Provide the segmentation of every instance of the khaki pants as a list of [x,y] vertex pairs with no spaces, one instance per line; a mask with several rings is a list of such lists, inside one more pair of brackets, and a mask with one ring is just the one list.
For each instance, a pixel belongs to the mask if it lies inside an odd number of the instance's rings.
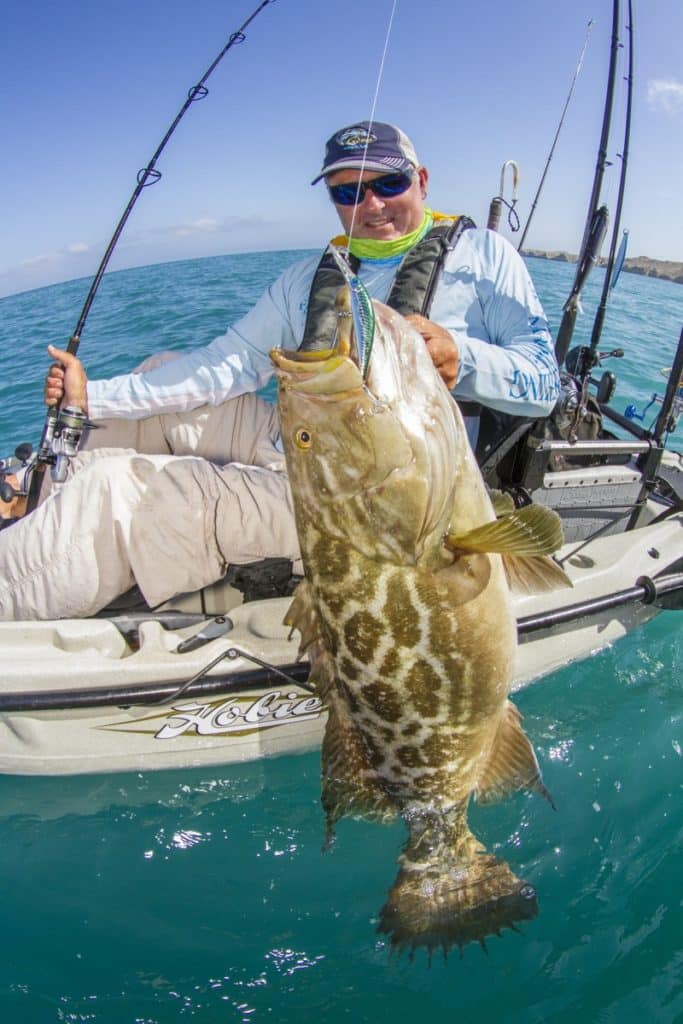
[[216,407],[204,407],[185,414],[158,416],[139,421],[109,421],[90,433],[83,451],[72,461],[68,479],[62,485],[51,485],[48,470],[39,507],[26,518],[0,532],[0,619],[49,619],[92,615],[137,582],[147,602],[153,606],[177,594],[198,589],[222,578],[229,563],[242,564],[274,555],[298,561],[300,555],[283,454],[275,447],[279,431],[276,408],[255,395],[245,395]]

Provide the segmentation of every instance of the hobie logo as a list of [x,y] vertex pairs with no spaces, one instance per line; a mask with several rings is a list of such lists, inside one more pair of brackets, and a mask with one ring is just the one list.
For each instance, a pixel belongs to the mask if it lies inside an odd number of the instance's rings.
[[261,696],[255,701],[243,696],[216,703],[187,703],[174,708],[172,716],[155,735],[155,739],[171,739],[194,730],[197,735],[204,736],[240,732],[247,730],[269,728],[318,718],[323,709],[322,701],[315,697],[302,697],[296,692],[284,695],[278,689]]
[[362,148],[369,145],[377,140],[377,136],[370,132],[365,128],[358,126],[344,130],[337,137],[337,141],[340,146],[347,149],[353,149]]

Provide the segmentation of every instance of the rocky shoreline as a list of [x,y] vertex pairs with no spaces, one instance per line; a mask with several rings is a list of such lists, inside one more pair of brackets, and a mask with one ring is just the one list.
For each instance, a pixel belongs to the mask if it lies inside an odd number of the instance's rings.
[[[643,256],[641,257],[627,258],[624,263],[623,271],[647,276],[659,278],[683,284],[683,262],[658,260]],[[535,258],[545,259],[563,262],[576,262],[578,256],[564,251],[544,251],[532,249],[523,250],[523,255]],[[600,258],[599,265],[603,265],[607,262],[605,258]]]

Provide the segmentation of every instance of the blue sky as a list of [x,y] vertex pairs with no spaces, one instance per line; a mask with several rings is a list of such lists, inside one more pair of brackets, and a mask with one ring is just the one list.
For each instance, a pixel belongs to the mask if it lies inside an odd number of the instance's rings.
[[[0,162],[0,296],[93,273],[135,184],[135,175],[151,156],[192,86],[258,0],[166,0],[162,3],[25,0],[6,11],[0,41],[2,158]],[[191,107],[159,161],[162,181],[143,191],[113,258],[111,269],[221,253],[319,246],[337,232],[336,218],[322,187],[308,185],[320,165],[324,141],[336,128],[370,114],[394,0],[274,0],[255,18],[244,43],[230,51],[208,82],[210,96]],[[397,0],[375,116],[399,124],[409,133],[431,174],[429,201],[436,209],[466,213],[485,224],[490,197],[498,192],[502,163],[512,157],[520,166],[519,213],[524,223],[546,160],[591,18],[594,22],[584,63],[527,242],[530,247],[576,251],[580,243],[600,133],[612,16],[611,0],[543,0],[459,2],[455,0]],[[683,260],[683,216],[680,197],[683,159],[683,4],[680,0],[634,0],[636,67],[629,184],[622,222],[631,235],[630,255]],[[604,199],[614,209],[625,94],[619,85]]]

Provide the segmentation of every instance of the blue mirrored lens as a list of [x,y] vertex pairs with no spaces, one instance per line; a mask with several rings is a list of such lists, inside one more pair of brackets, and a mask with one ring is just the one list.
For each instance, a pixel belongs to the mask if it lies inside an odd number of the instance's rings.
[[391,173],[367,182],[359,182],[346,183],[327,187],[330,195],[334,203],[341,205],[352,205],[363,202],[368,188],[381,198],[390,198],[405,193],[412,183],[413,177],[412,173]]

